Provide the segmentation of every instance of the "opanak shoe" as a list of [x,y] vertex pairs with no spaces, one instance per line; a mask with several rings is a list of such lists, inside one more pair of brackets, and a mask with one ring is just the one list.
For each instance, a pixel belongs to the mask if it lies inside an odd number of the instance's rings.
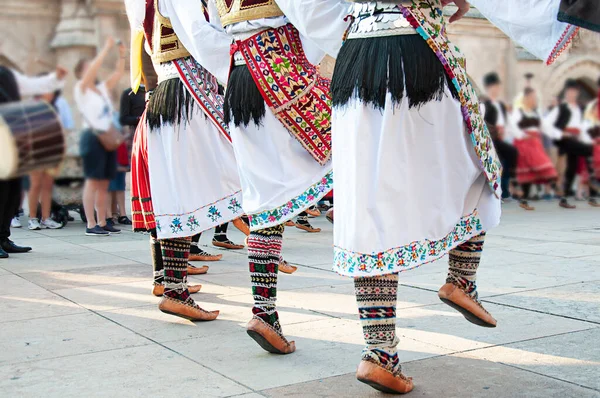
[[297,267],[289,264],[287,261],[284,260],[279,263],[278,268],[279,271],[286,274],[292,274],[297,271]]
[[90,228],[86,228],[86,230],[85,235],[90,236],[99,236],[106,237],[110,235],[109,232],[105,231],[103,228],[98,225],[94,226],[96,227]]
[[217,261],[221,260],[223,256],[221,254],[217,255],[212,255],[204,251],[198,247],[194,245],[192,245],[190,254],[189,255],[189,261]]
[[31,230],[41,230],[41,227],[38,219],[37,218],[33,218],[28,220],[28,229]]
[[59,229],[63,228],[63,224],[57,222],[52,219],[49,218],[43,221],[42,220],[41,226],[46,228],[49,229]]
[[288,354],[293,353],[296,349],[294,341],[288,342],[286,338],[278,331],[259,317],[254,316],[247,326],[247,334],[252,338],[265,350],[271,353],[278,354]]
[[232,250],[239,250],[244,248],[245,246],[240,244],[236,244],[227,238],[225,241],[221,241],[216,239],[213,239],[212,243],[214,246]]
[[566,200],[568,199],[561,199],[559,203],[559,206],[566,209],[575,209],[576,207],[576,206],[571,204]]
[[441,301],[458,311],[470,322],[478,326],[494,328],[497,324],[497,322],[485,308],[481,304],[459,287],[451,283],[446,283],[439,290],[438,295]]
[[412,378],[404,376],[402,373],[396,375],[372,362],[366,361],[361,361],[357,370],[356,376],[359,381],[366,384],[379,391],[390,394],[403,394],[411,392],[413,390],[414,386]]
[[187,274],[190,275],[203,275],[208,273],[209,268],[208,266],[196,267],[190,264],[188,264],[187,269]]
[[535,207],[530,206],[528,202],[526,200],[522,200],[521,202],[520,200],[519,206],[525,210],[530,211],[534,211],[535,209]]
[[163,297],[159,304],[159,310],[164,313],[181,317],[193,321],[211,321],[216,319],[219,315],[219,311],[206,311],[199,307],[190,299],[191,303],[185,302],[168,297]]
[[232,221],[232,222],[235,227],[245,235],[247,236],[250,234],[250,230],[248,224],[241,219],[242,218],[238,218]]
[[14,228],[21,228],[22,226],[22,225],[19,218],[18,217],[14,217],[11,221],[11,227]]
[[303,230],[310,233],[316,233],[321,232],[321,229],[319,228],[315,228],[311,225],[308,223],[296,223],[296,228]]
[[594,198],[590,198],[588,202],[589,205],[593,207],[600,207],[600,203],[598,203],[598,201]]
[[[153,284],[152,294],[157,297],[161,297],[164,295],[164,291],[165,291],[164,285],[158,284]],[[188,293],[193,294],[197,293],[201,290],[202,286],[203,285],[189,285],[188,288]]]

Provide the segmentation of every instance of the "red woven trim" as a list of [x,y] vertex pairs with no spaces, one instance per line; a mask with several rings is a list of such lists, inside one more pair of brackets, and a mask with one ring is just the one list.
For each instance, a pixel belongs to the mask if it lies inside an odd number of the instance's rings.
[[[570,37],[566,38],[569,33],[569,31],[572,27],[572,25],[568,25],[555,46],[550,55],[548,60],[546,62],[547,65],[550,65],[556,61],[565,50],[569,47],[577,33],[579,32],[580,28],[576,27]],[[564,44],[560,44],[564,42]]]

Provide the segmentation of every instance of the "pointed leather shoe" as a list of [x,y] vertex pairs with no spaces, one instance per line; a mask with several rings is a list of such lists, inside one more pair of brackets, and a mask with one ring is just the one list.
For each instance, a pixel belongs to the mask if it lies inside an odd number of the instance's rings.
[[399,375],[395,375],[374,363],[367,361],[361,361],[356,374],[357,379],[361,382],[369,385],[373,388],[379,391],[390,394],[403,394],[411,392],[413,390],[414,386],[412,379],[401,374]]
[[497,326],[497,321],[485,310],[483,306],[470,296],[462,289],[451,283],[447,283],[442,286],[438,293],[438,295],[441,301],[458,311],[470,322],[479,326],[492,328]]

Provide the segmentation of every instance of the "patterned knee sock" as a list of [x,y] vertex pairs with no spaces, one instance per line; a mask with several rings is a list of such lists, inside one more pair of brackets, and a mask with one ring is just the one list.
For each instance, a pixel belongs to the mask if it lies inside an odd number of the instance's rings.
[[446,282],[455,284],[465,290],[466,293],[476,300],[478,300],[478,295],[476,283],[476,275],[480,261],[485,238],[485,232],[460,245],[456,248],[450,251],[449,256],[449,271]]
[[277,330],[281,330],[276,307],[277,282],[278,266],[281,248],[281,243],[284,226],[283,225],[257,231],[252,231],[248,239],[248,251],[249,267],[251,275],[252,292],[254,299],[254,306],[252,310],[253,314],[271,325]]
[[355,292],[366,346],[362,355],[363,360],[373,362],[395,374],[400,372],[401,368],[396,348],[399,340],[396,336],[396,310],[398,279],[398,274],[355,279]]
[[155,236],[151,236],[150,241],[150,245],[152,261],[154,282],[155,285],[162,285],[164,281],[163,261],[160,242],[156,238]]
[[193,303],[187,287],[187,272],[188,260],[191,242],[189,238],[173,238],[171,239],[165,239],[160,241],[164,266],[164,279],[165,291],[164,295],[171,298],[185,302]]

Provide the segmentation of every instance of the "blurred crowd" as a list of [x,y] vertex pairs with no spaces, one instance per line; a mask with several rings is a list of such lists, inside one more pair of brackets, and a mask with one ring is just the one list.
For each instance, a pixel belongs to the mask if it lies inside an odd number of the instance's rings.
[[526,86],[511,102],[504,102],[501,97],[502,83],[497,73],[491,72],[484,77],[485,94],[482,102],[485,118],[504,169],[502,180],[503,201],[518,200],[520,207],[526,210],[536,210],[529,201],[557,199],[560,207],[570,209],[577,207],[572,201],[586,201],[590,206],[600,207],[597,197],[600,177],[600,131],[598,97],[600,93],[600,78],[596,98],[591,100],[578,81],[570,79],[564,82],[564,87],[559,95],[551,100],[548,106],[543,106],[535,86],[533,74],[525,74]]

